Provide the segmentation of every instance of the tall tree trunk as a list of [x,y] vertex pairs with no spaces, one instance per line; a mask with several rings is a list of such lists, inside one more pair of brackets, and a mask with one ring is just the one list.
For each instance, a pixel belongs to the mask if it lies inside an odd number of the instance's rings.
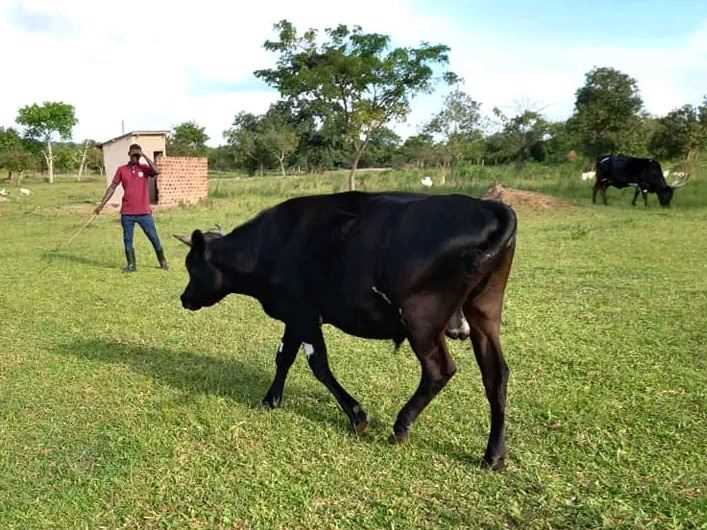
[[362,155],[363,149],[358,149],[355,154],[352,164],[351,170],[349,176],[349,191],[355,191],[356,183],[355,179],[355,175],[361,155]]
[[284,154],[283,154],[279,157],[279,161],[281,172],[283,177],[285,177],[287,176],[285,167],[284,162]]
[[263,162],[259,162],[259,174],[262,178],[264,175],[264,166]]
[[48,179],[49,183],[54,183],[54,172],[53,155],[51,141],[48,137],[47,142],[47,154],[46,156],[48,168]]
[[87,140],[84,144],[84,147],[80,164],[78,172],[77,179],[80,182],[84,169],[87,156],[88,142]]

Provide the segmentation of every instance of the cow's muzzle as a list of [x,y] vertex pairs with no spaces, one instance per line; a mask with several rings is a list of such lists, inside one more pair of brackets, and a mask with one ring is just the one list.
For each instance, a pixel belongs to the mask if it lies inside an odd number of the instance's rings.
[[180,296],[183,308],[193,311],[199,310],[202,307],[198,305],[191,302],[182,295],[181,298]]

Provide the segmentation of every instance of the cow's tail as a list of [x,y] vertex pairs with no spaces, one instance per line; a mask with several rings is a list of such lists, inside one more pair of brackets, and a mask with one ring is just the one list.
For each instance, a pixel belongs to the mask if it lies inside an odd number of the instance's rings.
[[503,254],[504,250],[512,246],[515,242],[517,230],[517,217],[515,212],[510,206],[499,203],[496,212],[498,223],[497,230],[492,233],[489,237],[487,245],[479,249],[475,249],[475,257],[473,265],[474,271],[484,273],[492,269],[499,256]]

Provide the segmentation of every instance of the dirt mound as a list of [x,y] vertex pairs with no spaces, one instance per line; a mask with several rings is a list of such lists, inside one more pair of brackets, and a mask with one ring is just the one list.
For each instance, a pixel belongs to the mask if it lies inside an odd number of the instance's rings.
[[549,209],[568,208],[571,204],[561,199],[540,193],[514,189],[506,187],[500,184],[495,184],[488,189],[482,196],[483,199],[489,199],[501,201],[515,208],[528,208],[544,210]]

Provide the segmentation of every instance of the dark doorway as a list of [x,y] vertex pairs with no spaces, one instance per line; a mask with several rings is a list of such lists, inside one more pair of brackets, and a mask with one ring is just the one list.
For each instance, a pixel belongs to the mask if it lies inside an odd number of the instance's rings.
[[[149,187],[150,203],[156,206],[159,202],[159,191],[156,182],[158,178],[149,178]],[[163,156],[163,151],[153,151],[153,159],[156,164],[158,162],[159,158]]]

